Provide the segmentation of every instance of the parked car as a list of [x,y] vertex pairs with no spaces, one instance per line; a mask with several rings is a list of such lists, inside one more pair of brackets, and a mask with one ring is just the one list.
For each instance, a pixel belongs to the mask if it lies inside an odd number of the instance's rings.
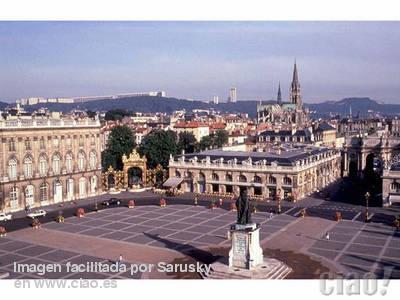
[[0,215],[0,221],[8,221],[12,219],[12,215],[11,214],[7,214],[3,212],[1,212]]
[[34,219],[37,217],[42,217],[46,216],[46,211],[42,209],[38,210],[36,210],[28,214],[27,213],[27,217]]
[[115,205],[119,205],[121,204],[121,200],[116,198],[111,198],[110,200],[106,200],[102,202],[102,205],[107,206]]

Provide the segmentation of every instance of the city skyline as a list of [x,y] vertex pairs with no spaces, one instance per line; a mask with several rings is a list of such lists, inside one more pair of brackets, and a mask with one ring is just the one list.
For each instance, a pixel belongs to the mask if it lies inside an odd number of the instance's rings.
[[283,101],[288,101],[293,62],[296,58],[299,71],[299,79],[304,102],[311,103],[341,99],[347,97],[368,97],[387,103],[398,103],[399,88],[397,80],[400,76],[400,63],[395,59],[399,44],[394,34],[400,25],[396,22],[169,22],[0,22],[1,55],[0,68],[0,101],[13,101],[19,98],[40,96],[47,97],[69,97],[155,90],[165,90],[168,96],[201,100],[212,100],[214,96],[219,96],[220,102],[227,102],[230,88],[237,87],[237,100],[265,100],[276,99],[279,81],[281,88]]

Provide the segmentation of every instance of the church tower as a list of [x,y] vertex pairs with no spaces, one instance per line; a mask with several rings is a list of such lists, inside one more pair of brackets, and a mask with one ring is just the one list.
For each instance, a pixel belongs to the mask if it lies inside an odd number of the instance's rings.
[[292,84],[291,82],[290,98],[290,102],[294,104],[296,104],[297,107],[301,107],[302,105],[301,97],[300,92],[300,84],[298,79],[298,75],[296,62],[295,60],[294,66]]
[[282,97],[281,92],[280,81],[279,84],[277,98],[277,104],[281,105],[282,103]]

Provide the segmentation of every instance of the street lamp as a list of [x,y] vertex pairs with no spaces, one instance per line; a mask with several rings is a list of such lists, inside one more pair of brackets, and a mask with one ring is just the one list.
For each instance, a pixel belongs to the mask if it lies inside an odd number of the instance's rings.
[[369,222],[369,210],[368,212],[369,207],[369,203],[370,193],[368,192],[366,192],[365,197],[366,203],[365,218],[365,222]]
[[276,197],[278,206],[277,213],[280,214],[281,214],[281,194],[280,196],[281,192],[281,191],[280,187],[277,191],[277,193]]

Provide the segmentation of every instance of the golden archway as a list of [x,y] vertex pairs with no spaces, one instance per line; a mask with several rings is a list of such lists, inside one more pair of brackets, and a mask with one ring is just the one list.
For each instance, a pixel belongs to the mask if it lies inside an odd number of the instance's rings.
[[124,188],[128,189],[128,184],[129,186],[128,179],[128,173],[129,169],[134,168],[139,168],[142,172],[142,184],[146,185],[147,173],[147,159],[143,154],[142,158],[135,148],[129,155],[129,157],[128,157],[124,154],[122,157],[123,166],[124,180]]
[[110,167],[106,171],[102,173],[102,180],[103,188],[106,190],[110,190],[109,181],[109,177],[110,175],[113,176],[114,180],[114,187],[112,187],[116,190],[120,190],[123,186],[123,172],[121,171],[115,170],[112,166],[108,166]]

